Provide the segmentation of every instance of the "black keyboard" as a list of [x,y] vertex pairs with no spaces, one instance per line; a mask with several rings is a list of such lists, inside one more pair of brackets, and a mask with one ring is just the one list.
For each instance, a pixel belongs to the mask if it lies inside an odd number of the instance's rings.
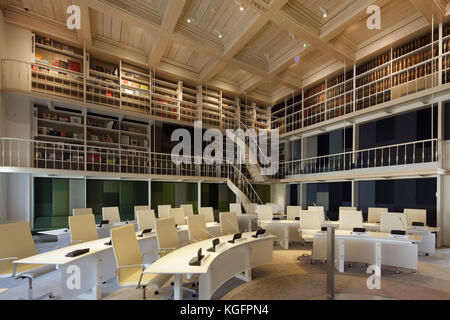
[[70,252],[66,254],[66,257],[76,257],[87,253],[91,250],[89,249],[80,249],[78,250],[77,250]]

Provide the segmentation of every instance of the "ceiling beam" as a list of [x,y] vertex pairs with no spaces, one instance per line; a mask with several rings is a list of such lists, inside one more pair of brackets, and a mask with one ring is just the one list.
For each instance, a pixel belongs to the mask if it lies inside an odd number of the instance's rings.
[[220,60],[216,59],[217,60],[211,60],[204,68],[201,72],[199,76],[199,80],[201,83],[205,83],[205,82],[210,80],[211,79],[216,75],[224,70],[227,66],[227,64]]
[[447,14],[447,5],[446,1],[442,0],[410,0],[411,4],[426,18],[429,23],[433,23],[433,15],[434,17],[434,23],[437,24],[442,23]]
[[81,29],[77,31],[79,40],[81,45],[86,47],[87,50],[91,50],[92,48],[93,41],[91,24],[92,18],[91,20],[90,10],[88,6],[87,6],[82,2],[78,0],[73,0],[73,4],[79,6],[81,10]]
[[[178,21],[181,16],[187,0],[171,0],[168,5],[165,11],[161,28],[163,32],[171,34],[174,32],[176,26]],[[170,40],[160,35],[159,35],[154,43],[151,51],[149,55],[149,67],[157,67],[164,55],[168,45],[170,44]]]
[[242,93],[246,93],[250,92],[254,90],[258,87],[262,85],[263,83],[267,81],[265,78],[254,75],[247,80],[240,84],[240,92]]
[[342,32],[346,31],[347,27],[362,20],[363,19],[368,16],[367,12],[367,8],[371,5],[376,5],[381,8],[391,0],[357,0],[352,2],[349,6],[327,22],[327,23],[320,28],[320,37],[322,41],[329,41],[334,38],[341,34]]

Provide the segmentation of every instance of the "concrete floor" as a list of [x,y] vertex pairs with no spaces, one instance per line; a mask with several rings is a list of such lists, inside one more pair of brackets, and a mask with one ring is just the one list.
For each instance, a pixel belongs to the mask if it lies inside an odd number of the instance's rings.
[[[252,273],[253,279],[249,284],[233,277],[214,293],[213,299],[237,300],[290,300],[319,299],[326,294],[326,264],[316,262],[313,266],[307,258],[301,262],[297,262],[297,257],[304,253],[309,255],[311,248],[297,243],[292,243],[289,250],[285,250],[277,246],[274,247],[274,264],[255,268]],[[354,264],[352,268],[346,268],[345,273],[336,273],[335,284],[337,298],[362,300],[369,299],[409,299],[450,300],[450,248],[437,249],[435,256],[419,256],[419,267],[417,273],[412,273],[407,270],[401,270],[401,274],[396,274],[393,268],[382,268],[381,289],[369,290],[365,284],[369,275],[365,273],[367,267],[362,264]],[[119,288],[114,279],[102,285],[103,300],[140,300],[142,293],[134,288]],[[0,299],[13,300],[26,298],[28,285],[26,280],[0,279],[0,288],[9,288],[7,292],[0,295]],[[56,271],[34,281],[34,292],[36,296],[52,291],[57,296],[61,290],[54,284],[59,283],[60,272]],[[161,289],[159,295],[155,295],[151,290],[147,290],[147,299],[163,300],[171,298],[172,288],[169,284]],[[56,246],[51,242],[38,242],[38,250]],[[194,300],[189,292],[185,291],[184,299]]]

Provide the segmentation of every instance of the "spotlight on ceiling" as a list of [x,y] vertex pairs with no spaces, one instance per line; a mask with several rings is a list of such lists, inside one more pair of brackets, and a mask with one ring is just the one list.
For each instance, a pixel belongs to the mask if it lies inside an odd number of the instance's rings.
[[190,17],[188,17],[187,20],[188,23],[191,23],[195,21],[194,18]]
[[223,37],[222,33],[220,33],[222,32],[216,29],[213,31],[217,34],[218,38],[222,39]]
[[237,0],[234,0],[234,2],[239,8],[239,9],[241,12],[244,11],[244,8],[241,2]]
[[326,18],[327,17],[327,13],[325,9],[322,7],[320,7],[320,11],[323,13],[323,17]]

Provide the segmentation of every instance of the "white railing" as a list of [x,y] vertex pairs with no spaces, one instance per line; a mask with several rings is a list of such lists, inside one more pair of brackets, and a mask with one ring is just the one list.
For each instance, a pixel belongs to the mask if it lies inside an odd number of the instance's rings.
[[418,141],[380,147],[335,154],[292,161],[281,163],[279,172],[275,177],[279,179],[291,176],[353,170],[358,169],[377,168],[381,167],[405,165],[429,163],[435,163],[439,161],[439,154],[440,144],[438,139],[430,139],[428,140]]

